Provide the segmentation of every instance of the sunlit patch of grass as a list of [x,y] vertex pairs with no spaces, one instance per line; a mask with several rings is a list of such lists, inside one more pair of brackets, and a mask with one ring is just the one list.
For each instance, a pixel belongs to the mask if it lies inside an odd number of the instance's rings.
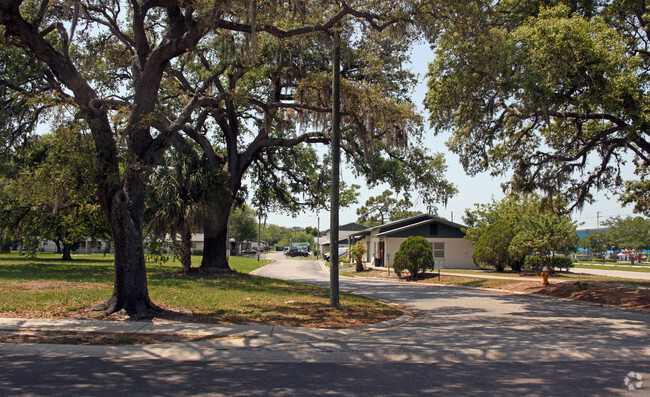
[[[189,317],[187,321],[197,321],[219,323],[264,324],[327,327],[344,327],[361,325],[386,320],[397,316],[402,312],[394,308],[366,298],[344,293],[340,295],[341,307],[335,310],[329,307],[329,292],[326,288],[248,275],[244,273],[232,273],[208,275],[184,275],[179,264],[175,262],[148,264],[148,286],[151,299],[158,305]],[[40,254],[34,259],[21,257],[16,254],[0,255],[0,292],[4,298],[0,302],[0,316],[11,317],[32,317],[99,316],[87,311],[90,307],[107,299],[112,291],[114,269],[112,255],[87,255],[77,257],[71,262],[64,262],[51,254]],[[231,257],[230,266],[240,272],[250,271],[267,263],[253,258]]]
[[611,264],[607,265],[589,264],[576,264],[574,267],[577,269],[584,268],[589,269],[612,270],[620,271],[643,272],[650,272],[650,265],[646,264],[637,264],[634,266],[628,266],[624,264]]

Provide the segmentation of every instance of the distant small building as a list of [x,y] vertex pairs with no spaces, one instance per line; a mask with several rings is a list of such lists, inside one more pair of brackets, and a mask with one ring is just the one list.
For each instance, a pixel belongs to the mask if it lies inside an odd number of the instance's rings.
[[432,247],[434,259],[444,268],[459,269],[475,269],[472,259],[472,254],[475,246],[464,238],[463,225],[455,223],[439,217],[423,214],[373,227],[351,234],[350,237],[355,241],[365,241],[367,250],[366,261],[375,266],[385,267],[389,263],[392,267],[392,262],[402,242],[411,236],[420,236],[425,238]]
[[290,243],[289,249],[295,248],[300,249],[305,251],[309,251],[310,249],[310,244],[307,242],[301,242],[297,243]]
[[[354,233],[367,229],[367,227],[356,223],[350,223],[343,225],[339,226],[339,247],[348,247],[350,241],[349,236]],[[330,252],[331,241],[331,231],[327,229],[324,234],[320,236],[318,244],[318,249],[322,252],[320,253]]]

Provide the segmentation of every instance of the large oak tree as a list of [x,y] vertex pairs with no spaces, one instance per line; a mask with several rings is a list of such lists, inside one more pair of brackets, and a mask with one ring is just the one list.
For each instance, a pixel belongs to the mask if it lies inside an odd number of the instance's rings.
[[[329,30],[349,16],[364,22],[361,38],[371,31],[381,31],[408,17],[400,3],[377,1],[335,5],[319,2],[216,2],[161,0],[51,2],[47,0],[0,0],[0,23],[3,27],[2,50],[33,55],[44,71],[38,97],[27,85],[3,84],[19,96],[31,99],[34,104],[54,108],[58,116],[82,119],[92,133],[98,162],[96,169],[99,201],[110,223],[115,250],[115,278],[113,295],[99,307],[108,314],[123,309],[133,318],[149,317],[159,309],[149,298],[142,238],[145,193],[152,171],[167,149],[181,138],[198,141],[214,170],[222,172],[226,181],[223,187],[230,197],[219,204],[216,220],[205,226],[207,246],[204,267],[225,268],[225,229],[230,208],[241,188],[243,175],[252,163],[282,165],[269,148],[290,148],[301,143],[329,143],[326,114],[328,73],[316,73],[325,61],[307,56],[323,57],[326,52],[293,50],[299,44],[325,49],[318,34]],[[425,183],[439,177],[424,153],[411,154],[404,143],[411,130],[420,133],[412,107],[404,98],[403,76],[386,92],[391,75],[367,73],[354,90],[359,96],[350,99],[350,106],[363,105],[350,114],[350,154],[364,153],[384,166],[383,175],[395,174],[399,163],[411,164],[410,176],[422,176]],[[367,42],[380,45],[367,47],[366,52],[390,50],[391,36]],[[383,66],[386,58],[378,57],[375,66]],[[300,70],[309,71],[310,75],[291,75]],[[377,172],[373,165],[365,167],[371,173]],[[361,69],[350,66],[350,75]],[[243,132],[253,131],[247,138]]]

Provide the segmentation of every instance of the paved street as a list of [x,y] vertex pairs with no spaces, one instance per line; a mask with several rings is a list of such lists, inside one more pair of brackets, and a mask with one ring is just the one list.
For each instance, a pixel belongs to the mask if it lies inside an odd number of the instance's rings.
[[[282,327],[261,331],[269,333],[266,338],[177,344],[143,347],[91,347],[77,346],[55,349],[48,346],[14,346],[0,351],[3,373],[0,377],[0,394],[5,395],[110,395],[117,391],[154,395],[366,395],[378,396],[438,394],[445,395],[581,395],[598,396],[621,395],[650,396],[650,314],[613,308],[525,296],[494,293],[473,289],[428,286],[342,277],[341,289],[396,303],[408,308],[415,315],[403,317],[401,324],[384,324],[374,328],[343,330],[294,330]],[[277,262],[261,269],[258,275],[326,285],[330,277],[316,261],[280,257]],[[641,374],[647,384],[630,392],[623,379],[631,371]]]

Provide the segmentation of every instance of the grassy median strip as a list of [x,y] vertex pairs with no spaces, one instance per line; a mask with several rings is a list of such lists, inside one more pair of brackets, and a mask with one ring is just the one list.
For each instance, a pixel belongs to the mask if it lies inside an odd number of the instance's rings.
[[[149,292],[152,299],[156,304],[169,311],[162,317],[184,321],[231,324],[260,324],[338,328],[356,326],[392,319],[401,314],[396,308],[359,296],[341,293],[341,308],[335,311],[329,307],[329,292],[326,288],[254,276],[244,273],[208,275],[182,275],[180,264],[170,262],[164,264],[148,263]],[[62,262],[53,254],[41,254],[32,259],[13,254],[0,255],[0,289],[3,299],[0,303],[0,317],[68,317],[101,318],[101,313],[88,311],[90,307],[107,299],[112,291],[113,273],[113,256],[91,255],[76,256],[72,262]],[[232,269],[248,272],[267,263],[253,258],[231,257],[230,261]],[[201,257],[195,257],[196,263],[197,268]]]
[[640,265],[636,265],[632,266],[624,264],[599,264],[595,263],[593,264],[577,264],[573,267],[577,270],[574,271],[579,271],[580,268],[592,269],[609,270],[623,271],[640,272],[650,272],[650,266],[646,263]]

